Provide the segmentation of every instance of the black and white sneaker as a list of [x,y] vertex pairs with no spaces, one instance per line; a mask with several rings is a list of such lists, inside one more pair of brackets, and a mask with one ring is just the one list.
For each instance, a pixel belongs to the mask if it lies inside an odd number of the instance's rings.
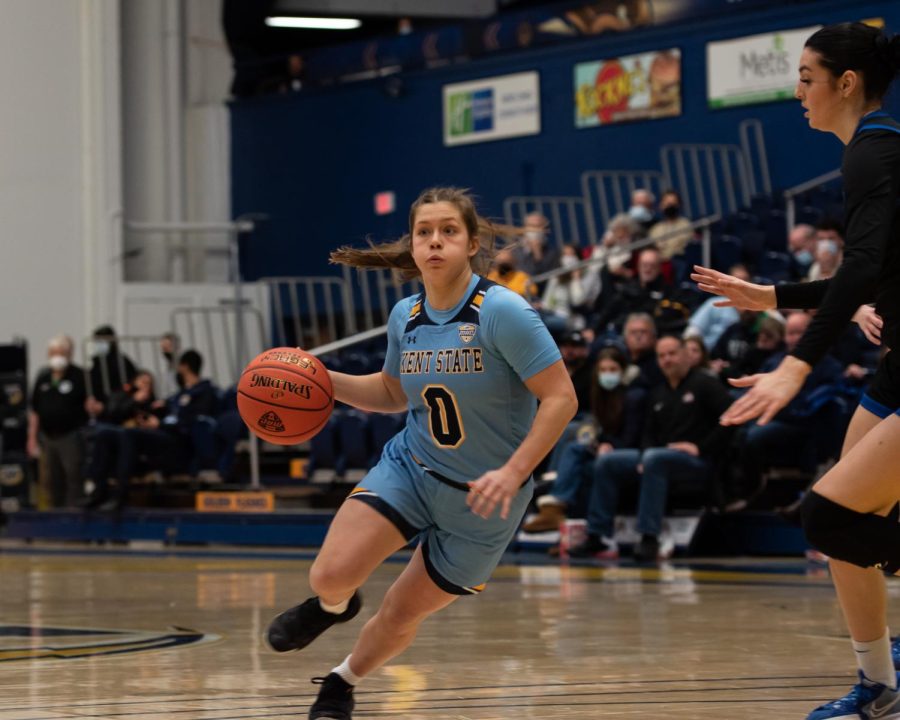
[[332,672],[325,677],[312,678],[312,682],[321,686],[316,700],[311,707],[309,713],[309,720],[351,720],[354,706],[353,691],[354,687],[346,682],[336,673]]
[[277,652],[297,651],[304,648],[334,624],[347,622],[355,617],[361,609],[362,601],[359,593],[355,591],[346,610],[340,614],[329,613],[322,609],[318,597],[314,596],[275,617],[271,622],[265,636],[267,644]]

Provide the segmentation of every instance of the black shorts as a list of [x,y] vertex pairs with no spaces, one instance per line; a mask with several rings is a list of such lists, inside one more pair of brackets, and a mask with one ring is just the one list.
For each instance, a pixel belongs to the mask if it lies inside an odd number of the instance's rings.
[[900,350],[891,350],[881,360],[871,383],[861,399],[860,405],[882,419],[894,413],[900,414]]

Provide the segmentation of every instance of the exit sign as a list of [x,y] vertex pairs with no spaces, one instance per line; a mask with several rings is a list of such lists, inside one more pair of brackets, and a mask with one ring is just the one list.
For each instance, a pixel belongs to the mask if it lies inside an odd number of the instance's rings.
[[396,199],[394,191],[383,191],[375,194],[374,201],[375,212],[378,216],[392,214],[396,208]]

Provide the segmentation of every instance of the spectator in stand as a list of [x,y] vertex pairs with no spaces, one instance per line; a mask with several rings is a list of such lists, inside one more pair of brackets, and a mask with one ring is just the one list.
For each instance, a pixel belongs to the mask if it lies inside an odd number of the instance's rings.
[[621,327],[627,314],[635,312],[644,312],[654,315],[661,301],[669,296],[670,290],[661,273],[661,259],[659,251],[654,248],[646,248],[639,253],[637,268],[637,277],[622,286],[604,307],[598,307],[599,317],[596,325],[602,331],[612,327],[617,329]]
[[163,359],[163,382],[161,382],[161,395],[168,395],[174,393],[179,389],[178,382],[178,375],[176,366],[181,350],[181,345],[179,336],[173,332],[167,332],[161,336],[159,344],[160,353]]
[[549,245],[548,240],[549,221],[542,213],[530,213],[525,217],[524,231],[520,244],[515,246],[516,266],[523,272],[530,276],[543,274],[560,266],[560,253],[557,248]]
[[813,226],[801,223],[794,226],[791,230],[788,237],[788,251],[792,257],[791,276],[796,280],[806,277],[815,259],[814,255],[815,247],[815,230]]
[[[724,331],[740,319],[738,311],[732,307],[721,307],[716,305],[723,301],[715,295],[706,300],[691,316],[684,334],[685,339],[692,337],[700,337],[707,348],[714,348]],[[749,282],[751,274],[743,264],[736,264],[729,269],[729,274]]]
[[660,252],[661,259],[666,261],[677,255],[681,255],[687,245],[694,237],[691,221],[682,215],[682,207],[680,195],[675,190],[667,190],[662,196],[660,203],[660,209],[661,219],[650,229],[649,236],[655,243]]
[[591,363],[589,361],[589,346],[581,332],[573,331],[565,335],[558,343],[564,364],[572,381],[578,400],[578,415],[583,415],[589,413],[591,408],[591,391],[595,380]]
[[594,460],[616,449],[639,447],[645,408],[646,389],[630,385],[640,372],[630,364],[619,348],[610,347],[602,350],[592,368],[591,399],[591,416],[577,435],[577,439],[567,444],[558,465],[557,476],[548,494],[541,496],[536,503],[540,513],[523,525],[524,532],[541,532],[557,529],[569,512],[577,514],[585,505],[587,491],[592,484]]
[[738,314],[738,321],[727,327],[710,351],[710,365],[713,372],[725,378],[740,376],[739,369],[744,367],[744,360],[751,348],[755,346],[761,313],[750,310],[740,310]]
[[152,374],[145,370],[139,370],[130,388],[113,393],[105,406],[99,406],[98,421],[92,432],[93,450],[88,475],[94,482],[94,490],[88,498],[85,507],[90,508],[113,509],[115,505],[109,485],[109,480],[115,468],[122,439],[127,428],[153,428],[156,424],[148,418],[154,414],[158,421],[164,414],[164,405],[156,399]]
[[684,338],[685,346],[691,368],[695,368],[703,370],[709,371],[710,367],[708,350],[700,336],[692,336]]
[[100,403],[105,403],[111,393],[123,389],[132,382],[137,372],[136,366],[128,356],[120,352],[114,328],[108,324],[97,328],[94,332],[92,342],[95,353],[92,357],[92,363],[90,373],[90,395]]
[[637,221],[628,214],[620,213],[612,217],[600,244],[593,249],[592,258],[596,259],[603,258],[606,262],[604,269],[615,281],[628,280],[634,276],[634,272],[631,266],[632,251],[627,247],[639,239],[641,234],[641,228]]
[[27,442],[27,451],[31,457],[39,458],[38,509],[69,507],[77,505],[83,497],[83,474],[84,446],[83,431],[88,419],[85,405],[87,397],[84,371],[72,362],[74,346],[70,337],[60,335],[50,340],[47,351],[48,365],[39,372],[32,391]]
[[[575,269],[553,277],[548,281],[540,303],[539,310],[551,333],[558,336],[560,330],[582,330],[585,326],[584,312],[589,304],[593,302],[599,293],[599,276],[594,272]],[[567,245],[562,248],[561,267],[572,267],[580,262],[575,246]]]
[[[732,496],[726,510],[733,511],[745,509],[750,501],[763,489],[764,470],[775,462],[797,467],[812,474],[816,463],[815,442],[822,428],[809,423],[815,408],[810,401],[827,386],[834,386],[840,382],[843,372],[841,364],[829,354],[815,365],[795,398],[766,425],[750,424],[740,447],[737,483],[732,490]],[[786,319],[784,347],[771,355],[763,364],[759,371],[764,373],[774,371],[786,355],[793,352],[811,320],[811,316],[803,312],[793,312]]]
[[627,317],[623,331],[623,338],[629,362],[638,369],[638,375],[631,382],[634,386],[648,390],[663,381],[663,376],[659,367],[655,350],[657,339],[656,327],[652,317],[646,313],[632,313]]
[[194,444],[195,423],[206,417],[214,417],[218,406],[218,394],[211,381],[201,378],[202,358],[196,350],[187,350],[179,357],[177,369],[183,389],[169,398],[162,411],[146,415],[140,425],[125,429],[119,439],[119,446],[115,465],[116,491],[108,505],[109,509],[120,510],[125,504],[131,479],[134,475],[140,458],[145,457],[150,468],[171,472],[188,466],[194,453],[199,449]]
[[652,226],[656,223],[658,219],[655,212],[655,196],[649,190],[643,189],[637,189],[632,192],[631,198],[631,202],[628,213],[638,224],[640,229],[639,236],[644,238]]
[[844,231],[841,223],[827,219],[822,221],[816,226],[815,237],[815,260],[807,275],[807,280],[812,281],[831,278],[841,262],[844,244]]
[[573,557],[617,557],[618,553],[613,534],[620,485],[630,482],[640,482],[637,528],[642,537],[633,554],[638,561],[650,561],[669,556],[674,548],[669,539],[661,546],[660,539],[669,486],[690,486],[705,485],[727,446],[731,430],[719,425],[719,417],[731,404],[731,397],[723,385],[705,372],[692,368],[682,338],[669,336],[658,339],[656,348],[659,364],[666,381],[651,390],[648,397],[641,449],[619,449],[602,455],[596,461],[588,512],[588,534],[584,543],[568,550]]
[[496,255],[487,279],[497,283],[528,299],[532,298],[537,294],[537,290],[528,273],[518,269],[516,257],[513,251],[509,248],[503,248]]

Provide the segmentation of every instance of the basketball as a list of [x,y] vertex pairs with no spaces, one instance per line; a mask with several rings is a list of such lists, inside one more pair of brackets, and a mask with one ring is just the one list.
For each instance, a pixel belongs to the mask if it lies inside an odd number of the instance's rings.
[[237,401],[239,413],[250,430],[262,439],[275,444],[290,445],[305,441],[318,433],[325,425],[333,410],[333,386],[327,369],[317,358],[297,348],[281,347],[265,351],[252,360],[245,368],[238,382]]

